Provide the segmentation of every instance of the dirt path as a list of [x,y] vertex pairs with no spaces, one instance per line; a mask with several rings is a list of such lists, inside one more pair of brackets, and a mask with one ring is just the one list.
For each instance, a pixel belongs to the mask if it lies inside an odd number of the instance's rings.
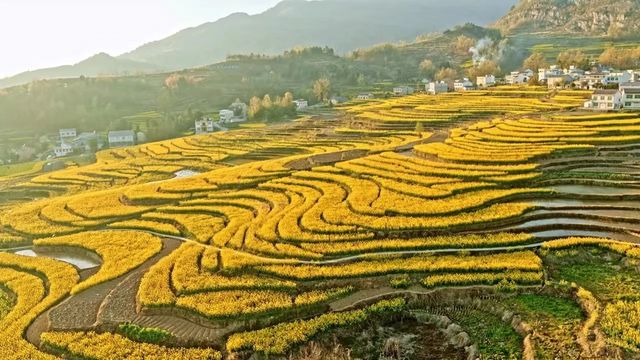
[[[95,286],[76,295],[70,296],[54,307],[39,316],[26,331],[26,339],[35,345],[39,345],[41,333],[47,331],[81,331],[92,330],[100,326],[99,315],[105,301],[120,285],[130,278],[140,279],[145,272],[162,258],[168,255],[179,246],[180,242],[173,239],[163,239],[163,249],[156,255],[148,260],[139,267],[120,277]],[[136,307],[135,296],[136,289],[129,288],[133,293],[133,300],[130,306]]]

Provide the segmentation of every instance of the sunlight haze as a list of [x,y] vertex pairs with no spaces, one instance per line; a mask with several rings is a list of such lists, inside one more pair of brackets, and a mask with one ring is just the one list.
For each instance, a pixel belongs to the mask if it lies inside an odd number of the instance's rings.
[[0,44],[2,44],[2,55],[0,59],[0,78],[35,69],[76,63],[97,53],[104,52],[114,56],[130,51],[147,42],[158,40],[185,28],[199,25],[205,22],[212,21],[236,12],[259,13],[276,4],[278,0],[237,0],[231,1],[209,0],[138,0],[134,1],[118,0],[105,1],[95,0],[1,0],[0,5]]

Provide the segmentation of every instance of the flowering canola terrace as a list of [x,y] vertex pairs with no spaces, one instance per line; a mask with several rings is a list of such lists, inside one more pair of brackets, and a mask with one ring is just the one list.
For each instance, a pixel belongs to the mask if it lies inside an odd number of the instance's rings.
[[[343,129],[325,137],[310,137],[314,127],[306,123],[277,138],[269,127],[171,141],[103,153],[95,171],[80,167],[44,175],[26,186],[63,186],[66,193],[9,207],[0,218],[6,238],[32,242],[38,246],[74,246],[97,253],[104,261],[98,273],[81,282],[74,268],[55,261],[0,254],[0,284],[18,299],[9,314],[0,320],[7,328],[0,335],[9,345],[0,346],[0,357],[7,358],[17,354],[48,358],[20,336],[34,318],[71,293],[91,292],[93,286],[125,275],[158,254],[162,248],[161,234],[186,238],[178,248],[154,264],[142,277],[135,299],[141,310],[221,324],[237,322],[263,324],[265,328],[231,335],[225,349],[230,352],[250,350],[279,354],[329,328],[362,322],[376,309],[326,314],[330,304],[372,285],[379,286],[396,274],[409,274],[422,288],[503,284],[542,285],[545,269],[537,252],[523,247],[540,245],[533,235],[504,228],[539,209],[532,201],[551,198],[558,194],[546,186],[543,162],[593,156],[606,147],[634,146],[640,139],[640,120],[635,116],[537,116],[532,114],[574,106],[583,93],[562,93],[550,99],[523,96],[520,90],[507,88],[482,94],[452,95],[435,104],[419,96],[353,106],[346,111],[380,116],[375,121],[396,114],[412,121],[437,112],[452,122],[453,116],[446,107],[476,117],[485,98],[487,113],[511,114],[452,130],[446,140],[415,145],[412,153],[397,153],[395,148],[421,139],[413,133]],[[41,339],[57,352],[80,357],[109,358],[111,353],[149,358],[219,358],[223,355],[212,349],[178,349],[149,344],[141,345],[116,334],[47,332]],[[183,161],[205,164],[210,171],[192,177],[167,181],[148,181],[130,169],[146,165],[151,173],[175,161],[167,172],[192,166]],[[310,153],[327,153],[351,149],[367,150],[364,155],[349,160],[337,159],[302,170],[289,167],[294,160],[307,160],[307,155],[284,151],[306,145]],[[594,245],[636,258],[638,249],[628,244],[588,238],[569,238],[544,243],[544,250]],[[637,335],[620,328],[614,315],[621,310],[638,313],[636,303],[622,302],[605,306],[603,324],[608,332],[632,339]],[[316,316],[304,321],[294,321],[300,314]],[[382,303],[381,308],[393,311],[397,304]],[[271,150],[281,155],[261,157]]]

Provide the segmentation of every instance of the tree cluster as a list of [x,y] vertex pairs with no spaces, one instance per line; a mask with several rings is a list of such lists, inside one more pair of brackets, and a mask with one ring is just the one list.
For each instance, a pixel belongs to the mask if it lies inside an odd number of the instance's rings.
[[248,116],[250,120],[267,121],[279,121],[288,118],[292,118],[296,116],[296,108],[293,102],[293,94],[290,92],[286,92],[282,97],[278,97],[273,101],[268,93],[261,99],[255,96],[250,99],[248,110]]
[[622,69],[637,68],[640,64],[640,48],[612,48],[614,47],[606,49],[599,57],[599,62],[604,65],[610,66],[615,68]]

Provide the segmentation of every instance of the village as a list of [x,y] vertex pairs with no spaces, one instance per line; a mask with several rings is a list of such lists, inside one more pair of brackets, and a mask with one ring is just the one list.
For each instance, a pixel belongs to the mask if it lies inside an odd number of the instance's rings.
[[[502,85],[520,86],[537,85],[547,86],[549,90],[573,89],[592,90],[593,94],[583,105],[583,110],[594,111],[615,111],[640,109],[640,71],[632,70],[617,70],[593,62],[590,70],[584,70],[574,66],[564,69],[557,65],[536,69],[528,69],[511,72],[501,78],[491,74],[476,77],[475,82],[468,78],[463,78],[452,81],[431,81],[425,78],[416,85],[399,85],[385,92],[363,92],[351,97],[341,96],[329,96],[326,101],[311,106],[309,100],[303,99],[292,100],[292,105],[297,113],[303,113],[315,109],[335,106],[350,102],[370,101],[379,98],[398,97],[421,93],[435,96],[443,93],[479,90]],[[14,160],[0,159],[4,164],[17,163],[33,160],[48,160],[76,155],[91,155],[100,150],[107,148],[127,147],[147,142],[147,134],[140,130],[124,129],[111,130],[104,133],[93,131],[79,131],[75,128],[61,128],[56,135],[43,136],[40,140],[40,148],[45,147],[44,151],[35,151],[35,145],[24,144],[12,150]],[[194,120],[194,125],[190,132],[197,135],[229,130],[249,120],[249,106],[238,99],[224,109],[220,110],[215,114],[204,115]],[[53,142],[53,148],[46,145]]]
[[[589,100],[584,103],[583,109],[597,111],[617,111],[625,109],[635,110],[640,109],[640,71],[634,70],[617,70],[594,64],[593,71],[586,71],[571,65],[568,69],[561,69],[558,65],[553,65],[547,68],[541,68],[536,71],[529,69],[511,72],[503,78],[499,78],[494,75],[478,76],[475,83],[468,78],[458,79],[452,82],[423,80],[424,88],[412,86],[398,86],[393,89],[393,96],[405,96],[421,92],[434,95],[450,92],[477,90],[500,85],[524,86],[531,85],[540,85],[547,86],[549,90],[573,89],[578,90],[592,90],[593,94]],[[370,100],[376,97],[372,94],[359,94],[356,100]]]

